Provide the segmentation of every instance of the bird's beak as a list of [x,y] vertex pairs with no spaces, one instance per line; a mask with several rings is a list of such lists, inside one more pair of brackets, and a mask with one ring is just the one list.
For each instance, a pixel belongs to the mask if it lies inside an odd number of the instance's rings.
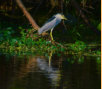
[[62,18],[65,20],[69,20],[63,15]]

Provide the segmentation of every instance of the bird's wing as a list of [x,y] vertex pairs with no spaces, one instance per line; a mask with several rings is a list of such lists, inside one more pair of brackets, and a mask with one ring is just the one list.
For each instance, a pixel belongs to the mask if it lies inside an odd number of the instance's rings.
[[46,23],[50,22],[55,19],[55,16],[54,16],[51,18],[47,20],[49,21],[45,22],[46,25]]
[[54,18],[56,19],[54,19],[50,21],[49,21],[42,26],[38,31],[39,34],[42,34],[40,33],[45,32],[53,28],[59,23],[60,23],[61,20]]
[[55,19],[49,22],[44,24],[38,31],[39,35],[40,34],[43,32],[45,32],[55,27],[56,19],[55,17]]

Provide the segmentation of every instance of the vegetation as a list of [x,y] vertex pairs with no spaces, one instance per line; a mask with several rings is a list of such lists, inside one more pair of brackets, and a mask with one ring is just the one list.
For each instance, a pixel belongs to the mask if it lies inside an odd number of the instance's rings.
[[[38,24],[41,26],[43,25],[46,20],[50,18],[53,14],[58,13],[62,13],[66,14],[64,15],[70,20],[61,24],[56,27],[53,34],[54,35],[55,43],[51,43],[49,35],[45,36],[40,36],[37,34],[36,25],[34,25],[34,23],[29,24],[28,22],[19,9],[19,3],[16,4],[16,2],[8,0],[3,1],[1,0],[0,2],[2,2],[0,9],[0,48],[2,51],[3,52],[16,53],[33,52],[37,51],[37,52],[41,51],[50,53],[52,49],[55,52],[61,52],[65,54],[77,54],[90,55],[99,56],[101,55],[100,50],[100,33],[101,29],[100,18],[100,0],[94,0],[92,3],[91,0],[79,0],[76,2],[73,0],[60,0],[62,1],[54,0],[49,0],[51,1],[49,4],[47,0],[41,2],[38,0],[32,1],[34,0],[28,1],[26,0],[21,2],[26,8],[31,14],[37,23]],[[35,1],[39,4],[36,6],[33,5]],[[83,13],[80,13],[80,17],[79,15],[79,11],[77,10],[82,10]],[[31,18],[29,18],[28,17],[29,21],[31,21]],[[44,12],[40,12],[41,9]],[[22,0],[15,0],[17,1],[21,1]],[[73,8],[72,10],[72,6],[74,6]],[[12,2],[9,4],[7,3]],[[23,13],[26,13],[24,12],[23,10]],[[98,3],[97,5],[95,4]],[[7,8],[4,7],[6,6]],[[26,16],[27,17],[27,15],[25,14]],[[97,10],[97,14],[96,12]],[[84,14],[84,18],[83,16]],[[87,23],[86,21],[87,19]]]
[[[101,85],[101,44],[101,8],[101,0],[0,0],[0,89],[100,89]],[[44,24],[49,18],[58,13],[63,13],[66,18],[68,19],[67,21],[63,21],[54,28],[53,33],[54,41],[51,41],[50,35],[49,31],[40,35],[38,33],[39,28],[44,25]]]

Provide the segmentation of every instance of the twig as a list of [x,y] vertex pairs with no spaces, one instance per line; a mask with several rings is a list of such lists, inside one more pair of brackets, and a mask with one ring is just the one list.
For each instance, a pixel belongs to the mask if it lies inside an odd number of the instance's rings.
[[71,0],[72,2],[72,4],[75,8],[80,14],[82,18],[89,28],[93,30],[97,33],[100,34],[100,33],[97,29],[97,28],[92,25],[89,21],[88,19],[83,12],[80,7],[76,0]]

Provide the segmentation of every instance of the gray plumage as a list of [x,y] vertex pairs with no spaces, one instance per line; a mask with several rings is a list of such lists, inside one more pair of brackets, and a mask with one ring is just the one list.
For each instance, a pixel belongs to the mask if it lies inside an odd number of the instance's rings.
[[62,19],[61,14],[57,14],[55,15],[44,24],[38,31],[39,35],[40,34],[47,31],[52,29],[57,25],[60,23],[63,18]]

